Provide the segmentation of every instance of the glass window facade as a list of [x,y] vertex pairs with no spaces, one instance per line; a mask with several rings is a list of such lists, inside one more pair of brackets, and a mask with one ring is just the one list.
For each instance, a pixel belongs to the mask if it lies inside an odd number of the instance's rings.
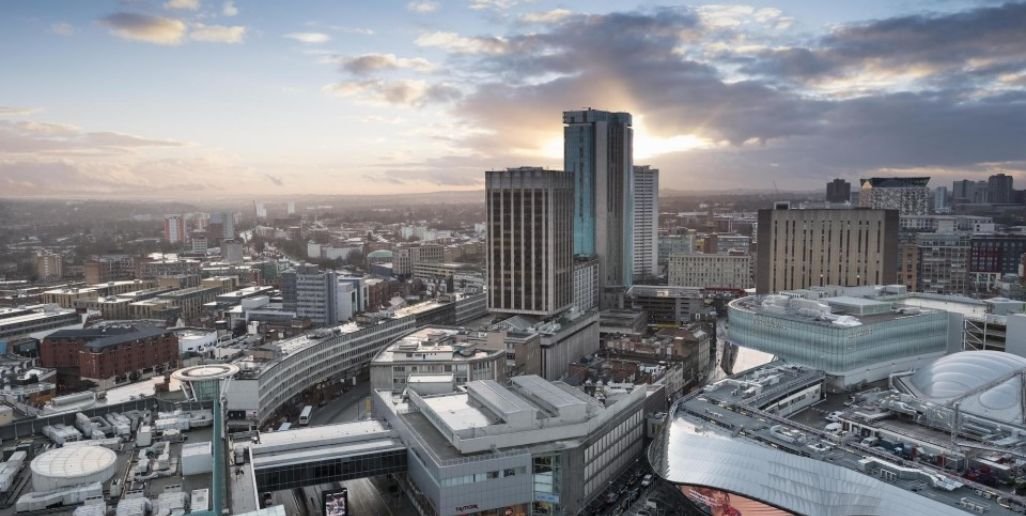
[[940,312],[930,312],[906,316],[879,316],[885,320],[874,321],[851,327],[836,326],[827,322],[769,314],[756,313],[749,309],[735,305],[740,299],[729,306],[729,318],[728,337],[732,343],[772,354],[788,361],[823,370],[830,374],[841,374],[885,361],[945,351],[947,347],[947,314]]
[[304,463],[256,471],[256,479],[259,492],[282,490],[384,474],[403,472],[407,471],[407,451],[403,449],[347,459],[337,459]]

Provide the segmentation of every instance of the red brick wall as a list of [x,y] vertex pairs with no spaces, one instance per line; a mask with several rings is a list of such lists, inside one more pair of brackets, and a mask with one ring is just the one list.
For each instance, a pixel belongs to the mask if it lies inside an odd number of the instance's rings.
[[81,376],[87,378],[107,378],[163,364],[178,364],[179,355],[178,338],[172,334],[122,344],[100,350],[91,350],[86,348],[81,351],[79,363]]
[[84,341],[73,339],[57,339],[45,338],[40,345],[40,366],[48,368],[75,368],[79,367],[79,352],[84,346]]

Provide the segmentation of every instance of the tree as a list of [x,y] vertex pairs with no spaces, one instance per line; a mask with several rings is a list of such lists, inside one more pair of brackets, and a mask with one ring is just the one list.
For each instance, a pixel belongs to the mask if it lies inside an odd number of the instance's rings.
[[349,253],[346,257],[345,263],[351,266],[362,268],[365,266],[366,257],[363,252],[358,250],[354,250]]

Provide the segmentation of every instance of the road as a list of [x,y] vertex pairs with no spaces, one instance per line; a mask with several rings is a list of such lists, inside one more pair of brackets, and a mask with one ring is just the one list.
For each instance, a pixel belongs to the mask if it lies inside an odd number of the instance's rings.
[[370,382],[362,382],[335,399],[330,401],[322,407],[315,407],[312,413],[310,426],[318,426],[346,422],[356,421],[365,411],[362,401],[369,398],[370,390]]

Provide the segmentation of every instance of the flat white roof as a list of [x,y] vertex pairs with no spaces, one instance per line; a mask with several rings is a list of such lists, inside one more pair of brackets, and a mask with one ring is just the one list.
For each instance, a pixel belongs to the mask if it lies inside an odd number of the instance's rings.
[[448,427],[455,431],[484,427],[500,422],[486,412],[469,404],[469,396],[464,393],[435,397],[423,398],[423,400],[431,410],[443,420]]
[[348,437],[367,436],[390,432],[380,421],[370,420],[343,424],[302,428],[280,432],[260,432],[260,444],[256,447],[267,446],[279,446],[297,444],[314,443]]
[[513,383],[529,394],[537,397],[546,403],[557,409],[580,405],[587,405],[581,399],[560,388],[560,387],[537,376],[531,375],[517,376],[512,378]]

